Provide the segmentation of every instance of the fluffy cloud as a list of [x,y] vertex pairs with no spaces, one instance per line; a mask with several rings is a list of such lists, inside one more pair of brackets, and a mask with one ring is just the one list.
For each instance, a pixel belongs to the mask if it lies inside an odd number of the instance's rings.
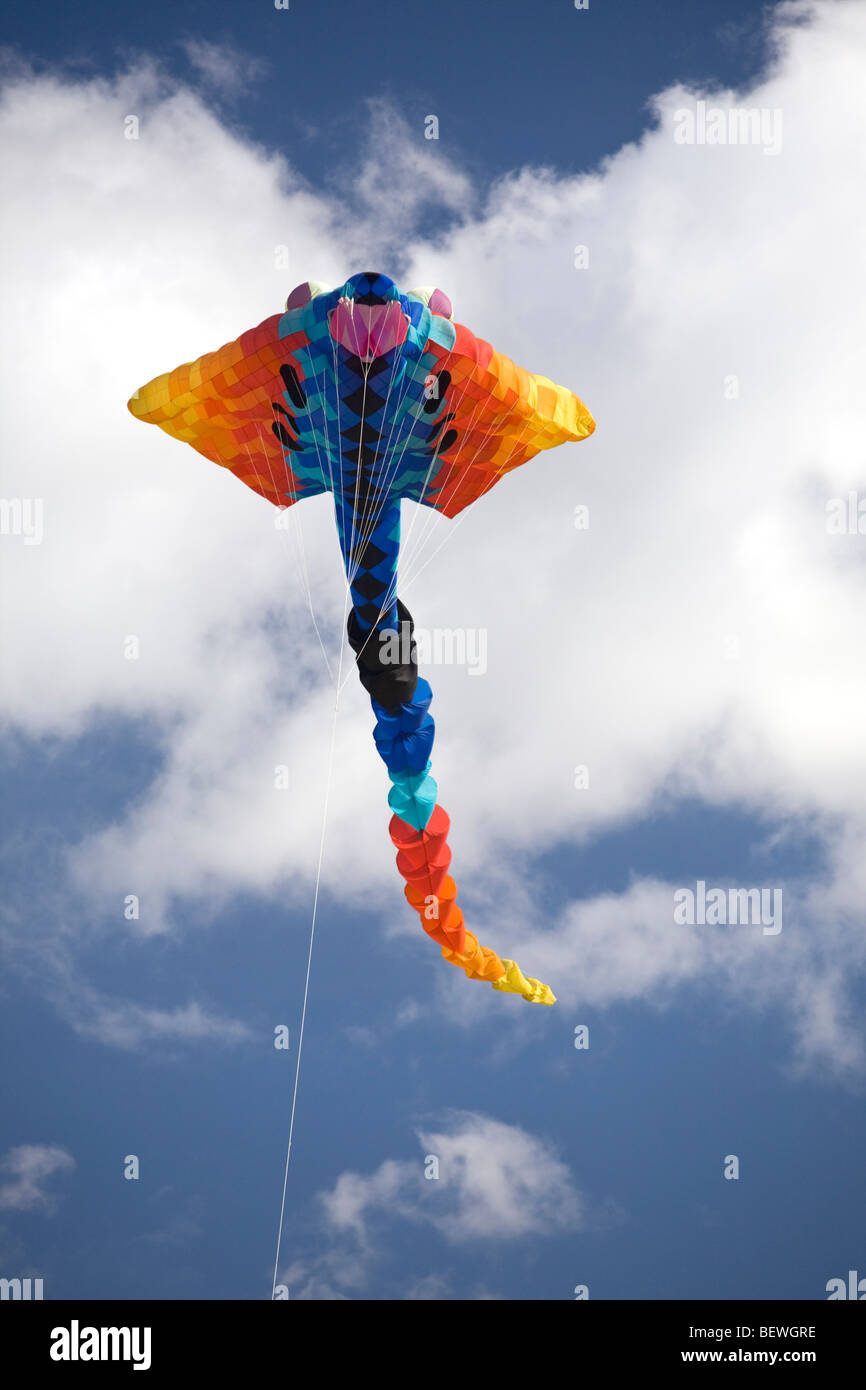
[[238,51],[230,46],[201,39],[187,39],[182,42],[182,47],[190,64],[206,86],[226,95],[233,95],[260,76],[268,65],[262,60]]
[[417,1133],[425,1154],[435,1157],[440,1167],[437,1180],[427,1180],[422,1163],[388,1160],[371,1176],[347,1173],[340,1176],[332,1192],[322,1197],[329,1222],[337,1230],[350,1230],[362,1237],[371,1214],[396,1213],[408,1219],[430,1222],[451,1244],[476,1239],[506,1240],[572,1229],[580,1223],[581,1203],[566,1166],[537,1137],[482,1115],[460,1113],[450,1117],[447,1127]]
[[[281,1276],[293,1297],[337,1299],[355,1296],[364,1288],[379,1257],[377,1233],[384,1225],[406,1222],[431,1226],[450,1246],[491,1245],[572,1232],[584,1223],[584,1203],[570,1172],[548,1143],[517,1127],[474,1112],[452,1112],[436,1128],[417,1131],[420,1152],[417,1160],[386,1160],[372,1174],[342,1173],[332,1189],[320,1194],[328,1243],[314,1258],[296,1260]],[[404,1298],[439,1299],[453,1296],[447,1273],[420,1274]],[[436,1178],[426,1178],[425,1169],[433,1157],[439,1165]],[[478,1297],[496,1296],[481,1292]]]
[[63,1147],[54,1145],[31,1145],[14,1146],[0,1161],[0,1173],[8,1175],[8,1180],[0,1183],[0,1209],[19,1211],[41,1210],[47,1213],[54,1209],[56,1198],[44,1189],[47,1181],[57,1173],[74,1169],[75,1162],[71,1154]]

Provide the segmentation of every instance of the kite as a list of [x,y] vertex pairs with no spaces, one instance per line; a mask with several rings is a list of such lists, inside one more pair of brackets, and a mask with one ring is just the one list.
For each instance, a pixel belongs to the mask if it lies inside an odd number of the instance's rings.
[[430,768],[435,726],[430,684],[419,675],[412,617],[396,593],[402,498],[426,505],[451,518],[482,497],[506,474],[548,448],[591,436],[596,421],[573,392],[517,366],[453,319],[451,301],[442,290],[427,287],[402,293],[392,279],[363,271],[333,290],[311,280],[294,289],[284,309],[225,346],[148,383],[127,403],[134,416],[187,443],[281,509],[325,492],[334,494],[337,530],[352,603],[348,616],[348,639],[375,716],[374,741],[390,777],[391,836],[406,897],[445,959],[495,988],[548,1006],[556,1001],[551,989],[482,945],[466,926],[450,871],[449,822]]

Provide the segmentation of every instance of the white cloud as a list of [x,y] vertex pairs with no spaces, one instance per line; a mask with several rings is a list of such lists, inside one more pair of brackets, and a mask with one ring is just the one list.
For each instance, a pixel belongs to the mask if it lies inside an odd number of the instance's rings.
[[347,1259],[346,1252],[342,1251],[322,1252],[307,1260],[299,1259],[293,1261],[280,1276],[279,1282],[288,1287],[291,1300],[324,1301],[346,1301],[355,1293],[361,1293],[368,1283],[368,1272],[363,1262],[357,1259]]
[[189,62],[205,85],[224,94],[233,95],[261,76],[267,68],[267,63],[263,60],[238,50],[227,43],[217,43],[202,39],[186,39],[180,42]]
[[[340,190],[335,211],[343,214],[344,237],[349,245],[355,236],[368,244],[370,251],[391,261],[407,256],[404,248],[424,214],[433,212],[438,220],[445,214],[467,218],[474,209],[477,195],[469,178],[441,148],[438,141],[425,139],[422,120],[411,126],[387,101],[377,98],[368,100],[368,131],[366,141],[366,156],[355,174]],[[413,281],[405,287],[429,281]]]
[[0,1183],[0,1209],[20,1211],[40,1210],[51,1213],[56,1203],[56,1197],[44,1189],[47,1181],[56,1174],[74,1168],[75,1162],[71,1154],[63,1146],[29,1144],[11,1148],[0,1162],[0,1174],[8,1175],[8,1180]]
[[[569,1170],[549,1144],[520,1128],[478,1113],[454,1111],[444,1117],[438,1128],[418,1130],[419,1152],[416,1160],[387,1159],[372,1173],[343,1172],[331,1189],[318,1194],[325,1216],[325,1233],[315,1256],[297,1258],[280,1276],[293,1298],[338,1299],[362,1296],[376,1266],[379,1287],[388,1276],[381,1269],[382,1249],[377,1236],[382,1227],[396,1222],[427,1225],[453,1246],[498,1246],[504,1241],[545,1238],[573,1231],[584,1224],[584,1200],[576,1188]],[[457,1298],[448,1271],[418,1272],[407,1289],[404,1282],[396,1296],[413,1300]],[[438,1178],[424,1177],[430,1155],[438,1158]],[[499,1296],[482,1289],[469,1296],[484,1299]]]
[[406,1301],[440,1301],[447,1300],[453,1297],[452,1289],[447,1279],[434,1273],[423,1277],[410,1286],[405,1295]]
[[[229,476],[124,413],[127,394],[155,374],[230,339],[280,306],[290,286],[311,275],[334,284],[400,235],[403,250],[385,265],[406,284],[438,282],[452,295],[458,319],[532,369],[574,386],[599,419],[593,440],[533,461],[455,523],[423,514],[412,527],[401,592],[421,624],[488,630],[488,674],[481,680],[446,665],[430,670],[439,735],[434,755],[462,899],[475,905],[531,853],[640,819],[661,791],[744,809],[780,829],[809,823],[826,846],[827,871],[798,890],[798,922],[768,949],[744,936],[683,942],[657,914],[666,885],[636,882],[626,894],[575,904],[546,932],[519,890],[499,900],[488,942],[552,984],[562,1000],[643,998],[710,973],[733,998],[772,999],[790,1012],[797,1056],[848,1069],[862,1065],[847,983],[862,972],[866,650],[861,637],[866,537],[826,535],[825,501],[866,485],[861,429],[865,90],[855,77],[866,34],[865,8],[813,2],[780,8],[775,66],[746,92],[665,91],[655,98],[656,126],[590,174],[566,178],[549,169],[520,169],[483,197],[434,143],[374,102],[370,137],[354,187],[311,194],[286,164],[228,131],[196,95],[143,65],[112,82],[14,76],[0,118],[9,234],[5,259],[6,495],[44,499],[45,542],[29,547],[3,536],[4,713],[11,727],[37,737],[73,737],[106,712],[148,721],[165,750],[164,769],[116,825],[84,836],[70,854],[75,883],[94,906],[146,889],[142,931],[176,929],[186,900],[217,906],[236,891],[305,891],[316,862],[330,720],[328,684],[300,585],[269,508]],[[401,911],[387,834],[386,779],[372,748],[368,706],[347,664],[335,763],[324,890],[364,904],[375,893]],[[783,150],[676,145],[673,114],[700,97],[783,112]],[[294,508],[324,642],[335,664],[344,595],[329,501]],[[410,233],[429,190],[461,222],[432,242]],[[467,1013],[490,1006],[490,992],[459,979]],[[274,763],[290,764],[291,791],[273,790]],[[590,791],[573,790],[575,764],[589,764]],[[141,638],[140,660],[122,660],[128,633]],[[576,504],[590,506],[590,530],[573,529]],[[128,113],[140,115],[140,139],[123,139]],[[589,246],[589,269],[573,269],[575,245]],[[392,194],[387,220],[378,210],[386,177]]]
[[147,1041],[206,1041],[231,1045],[248,1038],[251,1031],[242,1023],[210,1012],[195,1002],[169,1009],[148,1008],[125,1001],[115,1002],[99,999],[96,1007],[89,1012],[82,1009],[74,1016],[77,1031],[115,1046],[133,1048]]
[[0,935],[7,957],[30,988],[50,1001],[58,1013],[79,1036],[92,1037],[109,1046],[131,1049],[147,1044],[196,1043],[206,1042],[231,1047],[248,1040],[252,1033],[245,1023],[222,1014],[200,999],[189,999],[182,1003],[149,1006],[138,1001],[127,1000],[92,985],[76,959],[76,932],[70,928],[58,930],[57,925],[75,917],[59,892],[46,898],[42,916],[36,917],[25,902],[23,909],[4,904],[0,919]]
[[[521,1129],[479,1114],[455,1112],[440,1129],[417,1132],[423,1156],[414,1161],[387,1160],[370,1176],[346,1172],[322,1199],[330,1226],[336,1231],[349,1231],[364,1241],[371,1216],[394,1216],[429,1223],[452,1244],[478,1239],[496,1241],[548,1235],[576,1228],[582,1220],[582,1203],[566,1166],[545,1143]],[[425,1178],[425,1162],[428,1155],[438,1159],[438,1179]]]

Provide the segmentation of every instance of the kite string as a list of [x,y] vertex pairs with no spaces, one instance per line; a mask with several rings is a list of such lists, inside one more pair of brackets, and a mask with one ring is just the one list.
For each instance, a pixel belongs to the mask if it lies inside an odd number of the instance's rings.
[[[343,644],[341,643],[336,685],[336,691],[329,750],[321,833],[315,887],[299,1038],[290,1115],[290,1121],[279,1218],[272,1290],[272,1302],[275,1298],[282,1237],[290,1160],[293,1142],[294,1127],[311,971],[311,967],[327,826],[341,688],[341,677],[343,661]],[[344,628],[347,614],[347,604],[344,604]]]
[[[340,700],[344,645],[341,640],[337,675],[335,700],[329,749],[322,822],[302,1009],[290,1118],[289,1132],[283,1181],[272,1287],[272,1302],[275,1298],[284,1220],[289,1168],[293,1141],[294,1127],[311,971],[311,967],[329,806],[335,743]],[[343,631],[347,622],[350,588],[347,575],[344,600]],[[356,485],[355,512],[358,499],[357,488],[360,477],[360,466],[364,430],[359,441],[358,471]],[[367,376],[365,372],[361,415],[362,421],[365,417],[364,405],[366,400]],[[341,454],[339,461],[342,485],[343,470]],[[354,541],[354,516],[352,542]],[[333,473],[331,476],[333,492]]]
[[[429,522],[425,517],[426,527],[413,550],[409,554],[406,570],[410,570],[414,562],[415,568],[408,576],[404,573],[403,588],[408,591],[423,572],[453,537],[460,525],[465,519],[470,509],[466,507],[453,519],[442,540],[420,564],[420,559],[425,545],[432,534]],[[477,501],[488,493],[491,489],[510,469],[495,473],[473,502]],[[525,422],[518,441],[509,458],[515,453],[523,443],[523,436],[529,427]]]
[[[465,516],[465,511],[451,524],[446,535],[423,565],[418,566],[418,556],[423,552],[428,537],[435,523],[436,511],[431,508],[431,515],[422,522],[421,531],[413,548],[410,543],[417,516],[421,505],[411,517],[409,527],[401,542],[401,555],[403,559],[403,589],[407,589],[447,543]],[[504,424],[520,403],[520,397],[515,393],[510,403],[492,424],[482,424],[481,438],[469,463],[473,464],[490,436]],[[396,597],[398,577],[395,572],[381,601],[379,619]],[[470,372],[464,379],[456,400],[451,401],[454,416],[459,416],[472,377]],[[438,462],[442,439],[441,434],[433,451],[420,495],[426,492],[434,468]],[[465,431],[475,431],[476,418],[484,403],[479,400],[472,409]],[[508,470],[503,465],[496,471],[480,495],[484,495]],[[451,491],[447,501],[455,494],[466,470],[462,469],[450,481]],[[397,462],[398,466],[411,439],[411,430],[404,439]],[[520,437],[511,455],[522,445],[522,436],[528,427],[530,421],[525,419]],[[416,572],[407,580],[407,572],[415,562]],[[360,651],[364,651],[375,630],[375,625]],[[449,360],[447,356],[439,364],[441,369]]]
[[[294,1127],[309,988],[316,921],[327,824],[340,696],[344,682],[342,678],[344,647],[341,642],[336,684],[336,692],[329,753],[322,824],[300,1030],[290,1118],[289,1134],[282,1191],[271,1300],[275,1298],[284,1219],[288,1177],[293,1140]],[[366,541],[368,504],[364,505],[362,518],[358,518],[359,488],[364,437],[362,424],[356,472],[355,504],[351,520],[350,556],[354,550],[356,529]],[[416,571],[413,580],[427,567],[451,537],[457,525],[465,516],[460,516],[431,556],[418,568],[418,558],[424,547],[433,519],[427,519],[409,560],[415,561]],[[343,622],[344,630],[348,612],[351,581],[360,565],[353,562],[346,577]],[[368,366],[363,372],[361,420],[364,421],[369,370]],[[478,456],[487,439],[493,432],[494,426],[485,423],[482,432],[482,439],[476,447],[474,458]],[[390,469],[394,475],[408,446],[411,430],[403,441],[397,462],[390,460]],[[499,429],[518,404],[519,398],[514,398],[496,422]],[[425,491],[434,465],[439,457],[440,439],[435,446],[425,481]],[[469,385],[466,377],[459,394],[455,413],[459,413]],[[385,414],[395,380],[395,372],[393,367],[386,394]],[[481,494],[486,493],[507,469],[499,468]],[[470,415],[470,428],[474,425],[480,402]],[[396,593],[397,577],[395,573],[388,587],[389,595],[392,585]],[[337,458],[343,483],[343,461],[340,453]],[[456,491],[460,478],[452,479],[452,495]],[[394,423],[392,419],[388,442],[389,447],[393,438]],[[339,411],[340,399],[337,392],[337,419],[339,432]],[[529,422],[525,421],[520,433],[520,442]],[[415,517],[413,515],[409,530],[409,537],[414,529]],[[405,390],[398,403],[398,410],[406,394]],[[325,453],[330,465],[330,449]],[[333,492],[333,474],[329,467]]]
[[[455,470],[450,482],[451,486],[450,494],[446,495],[447,483],[438,501],[445,505],[449,505],[470,468],[475,462],[491,435],[501,430],[506,422],[521,403],[520,393],[513,391],[510,403],[491,420],[486,412],[481,419],[481,438],[472,456],[463,467]],[[421,530],[413,551],[408,546],[418,513],[413,514],[406,538],[407,559],[404,568],[404,583],[406,587],[418,577],[418,569],[410,581],[405,579],[406,571],[422,552],[428,539],[434,532],[436,513],[440,510],[420,501],[429,486],[433,462],[440,456],[438,443],[422,489],[415,501],[430,508],[430,515],[422,521]],[[531,415],[525,418],[517,443],[510,449],[509,458],[499,466],[479,496],[484,496],[509,469],[507,463],[523,445],[523,435],[531,421]],[[464,434],[477,433],[476,424],[486,402],[480,397],[476,402],[463,429]],[[473,375],[471,371],[464,377],[461,391],[456,402],[451,401],[453,417],[458,419]],[[465,507],[454,521],[446,537],[433,553],[437,555],[466,515]],[[439,363],[441,371],[448,363],[450,354]],[[421,568],[426,568],[429,559]]]
[[[412,425],[404,434],[399,452],[395,449],[384,469],[382,491],[389,491],[391,478],[396,476],[403,457],[409,446],[417,442],[413,435]],[[378,617],[362,646],[356,654],[356,658],[360,658],[373,637],[379,622],[389,606],[396,601],[398,575],[395,571],[380,602]],[[442,435],[434,447],[421,492],[426,491],[434,468],[438,462],[442,439]],[[460,393],[455,405],[455,414],[459,414],[471,378],[471,373],[464,379]],[[386,414],[395,379],[397,360],[395,356],[383,409]],[[412,382],[411,377],[407,376],[405,386],[398,400],[395,415],[399,414]],[[415,518],[413,514],[408,533],[401,542],[401,552],[405,552],[414,526]],[[388,441],[385,452],[387,456],[390,452],[396,421],[392,418]],[[365,508],[359,527],[363,534],[363,539],[368,541],[369,535],[364,528]],[[366,398],[366,385],[369,369],[369,365],[364,369],[365,391],[365,399],[362,405],[362,420],[364,417],[364,406]],[[488,432],[493,433],[485,427],[485,436],[477,447],[475,457],[483,446]],[[470,429],[474,422],[475,412],[481,409],[481,401],[476,405],[470,420]],[[353,566],[348,577],[349,584],[357,572],[358,566]],[[441,369],[448,360],[446,356],[439,364]],[[337,365],[335,348],[334,355],[335,375]],[[398,434],[398,444],[402,428],[402,420]],[[353,514],[353,545],[355,518]],[[454,484],[455,490],[459,482],[459,477]]]
[[[288,511],[295,538],[295,547],[292,557],[294,559],[303,594],[306,600],[313,626],[324,661],[329,682],[334,685],[334,678],[314,610],[311,588],[301,525],[291,506],[285,507],[276,504],[280,513]],[[272,485],[272,489],[276,497],[280,496],[267,448],[258,424],[254,423],[259,442],[259,447],[267,465]],[[288,561],[290,549],[289,539],[281,527],[277,526],[283,551]],[[253,460],[248,443],[244,440],[244,447],[246,451],[251,470],[255,472]]]

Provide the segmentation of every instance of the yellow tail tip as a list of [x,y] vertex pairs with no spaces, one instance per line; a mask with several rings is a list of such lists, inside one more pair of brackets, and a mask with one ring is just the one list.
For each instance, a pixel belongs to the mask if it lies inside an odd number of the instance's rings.
[[556,998],[549,986],[531,977],[524,977],[515,961],[503,960],[506,970],[503,977],[492,983],[492,988],[504,992],[519,994],[529,1002],[552,1005],[556,1002]]

